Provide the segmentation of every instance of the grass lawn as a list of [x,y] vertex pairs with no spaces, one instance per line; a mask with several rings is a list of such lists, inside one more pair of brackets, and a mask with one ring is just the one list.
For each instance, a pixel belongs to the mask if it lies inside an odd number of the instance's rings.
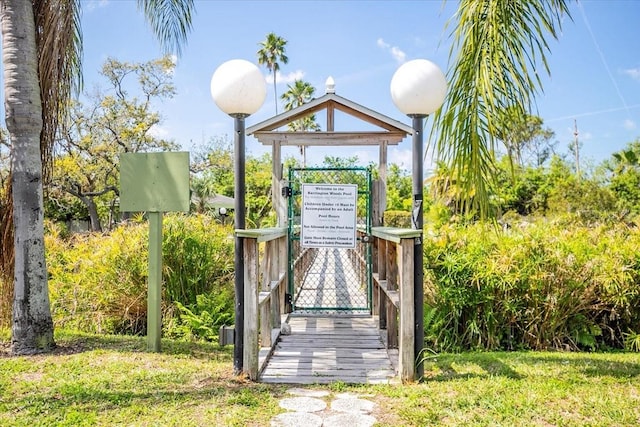
[[[58,333],[56,337],[59,347],[54,354],[9,358],[6,332],[0,340],[0,426],[77,426],[81,425],[184,426],[268,426],[272,417],[281,412],[277,400],[286,396],[289,387],[255,384],[232,375],[232,350],[214,345],[163,340],[163,354],[147,353],[145,338]],[[387,386],[349,386],[338,383],[327,388],[334,393],[348,391],[367,395],[378,405],[373,414],[382,426],[640,426],[640,353],[609,353],[512,352],[508,353],[472,353],[440,355],[428,360],[425,366],[425,382],[418,384]]]

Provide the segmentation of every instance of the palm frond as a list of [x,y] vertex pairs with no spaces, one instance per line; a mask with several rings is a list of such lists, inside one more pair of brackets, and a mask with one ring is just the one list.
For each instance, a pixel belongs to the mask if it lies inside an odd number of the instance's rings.
[[511,106],[518,105],[530,113],[534,107],[536,95],[542,91],[540,69],[550,73],[546,56],[550,49],[547,37],[557,38],[564,14],[569,15],[567,0],[504,1],[500,0],[461,0],[456,13],[448,25],[455,24],[449,37],[453,39],[450,53],[448,74],[449,90],[443,107],[433,115],[434,121],[430,138],[429,146],[435,150],[436,158],[445,162],[450,170],[456,171],[458,181],[463,185],[462,191],[466,195],[461,202],[463,210],[476,210],[483,217],[488,214],[490,184],[495,171],[494,159],[497,142],[495,136],[498,132],[500,112]]
[[195,9],[194,0],[138,0],[138,7],[142,10],[154,33],[158,39],[165,53],[174,53],[179,56],[182,52],[182,48],[186,42],[188,33],[191,29],[192,25],[192,15]]
[[38,52],[38,68],[42,105],[43,127],[41,135],[41,152],[45,182],[49,176],[52,166],[51,157],[53,145],[59,122],[65,118],[69,98],[73,92],[79,92],[82,86],[81,68],[82,48],[82,41],[80,23],[80,0],[36,0],[34,4],[34,13],[36,29],[36,40]]

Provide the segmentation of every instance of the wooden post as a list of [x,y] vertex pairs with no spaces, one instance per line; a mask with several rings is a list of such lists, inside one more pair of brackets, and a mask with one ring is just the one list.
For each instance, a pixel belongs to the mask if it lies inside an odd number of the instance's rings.
[[243,242],[244,256],[244,311],[243,362],[243,371],[248,375],[251,380],[257,380],[258,374],[259,353],[258,340],[258,260],[257,239],[251,238],[242,238]]
[[162,278],[162,226],[163,212],[148,212],[149,228],[149,254],[148,265],[149,269],[148,284],[147,319],[147,347],[149,351],[161,352],[161,300]]
[[414,269],[413,265],[414,259],[414,239],[402,239],[400,244],[398,256],[399,260],[399,268],[400,308],[399,349],[399,371],[402,382],[415,380],[416,356],[414,346],[415,336],[414,319]]
[[[387,242],[387,289],[392,291],[394,290],[398,290],[398,256],[397,245],[391,242]],[[398,348],[398,308],[388,300],[386,304],[387,314],[386,318],[387,324],[387,340],[389,348]]]
[[[387,259],[387,246],[392,244],[385,239],[377,238],[378,244],[378,278],[380,283],[385,282],[387,277],[386,273]],[[379,329],[387,329],[387,313],[386,294],[379,290],[378,298],[379,322]]]
[[379,147],[379,170],[378,191],[379,196],[377,201],[379,216],[380,224],[378,225],[383,225],[383,221],[384,213],[386,209],[386,204],[387,200],[386,195],[387,173],[387,163],[388,141],[381,141]]

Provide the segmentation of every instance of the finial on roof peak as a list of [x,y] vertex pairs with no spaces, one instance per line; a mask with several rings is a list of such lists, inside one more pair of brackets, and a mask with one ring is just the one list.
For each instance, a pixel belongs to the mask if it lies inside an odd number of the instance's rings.
[[326,88],[326,94],[331,94],[335,93],[335,84],[334,80],[330,75],[325,82]]

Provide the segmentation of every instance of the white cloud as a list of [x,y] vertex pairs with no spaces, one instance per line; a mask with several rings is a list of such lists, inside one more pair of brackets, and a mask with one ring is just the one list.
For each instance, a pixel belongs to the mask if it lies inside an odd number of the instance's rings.
[[168,138],[170,134],[169,130],[165,127],[156,124],[151,127],[148,132],[149,136],[150,136],[161,139],[166,139]]
[[384,49],[387,49],[391,46],[389,44],[385,42],[382,38],[378,38],[377,42],[377,46]]
[[623,73],[627,75],[636,80],[640,80],[640,68],[635,68],[631,69],[627,69],[623,70]]
[[109,2],[109,0],[89,0],[89,1],[84,4],[83,3],[83,8],[86,8],[86,10],[91,11],[108,6]]
[[391,148],[389,151],[389,155],[388,164],[396,164],[402,168],[402,169],[411,170],[412,166],[412,160],[413,158],[411,149],[407,149]]
[[[295,71],[284,75],[278,71],[276,73],[276,84],[287,84],[295,82],[297,80],[302,80],[305,74],[305,72],[301,70],[297,70]],[[270,75],[265,76],[265,81],[269,84],[273,84],[273,74],[268,74]]]
[[378,38],[376,43],[378,47],[384,50],[389,52],[394,59],[399,63],[404,63],[406,60],[406,53],[396,46],[392,46],[381,38]]
[[372,152],[369,150],[363,149],[365,150],[359,149],[361,150],[357,150],[350,152],[349,157],[354,156],[358,158],[358,165],[367,165],[371,163],[378,163],[377,153]]
[[633,121],[629,119],[628,119],[626,120],[625,120],[623,125],[626,130],[632,130],[636,129],[636,123]]

